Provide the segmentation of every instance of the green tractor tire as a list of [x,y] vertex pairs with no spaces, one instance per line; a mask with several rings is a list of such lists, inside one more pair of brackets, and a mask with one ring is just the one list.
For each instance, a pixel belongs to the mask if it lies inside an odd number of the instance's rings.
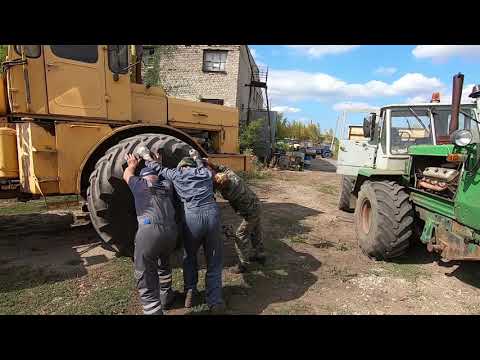
[[366,181],[362,186],[358,195],[357,205],[355,211],[355,224],[358,241],[362,252],[371,258],[378,260],[386,260],[397,257],[405,253],[410,246],[414,233],[414,211],[405,188],[393,181]]

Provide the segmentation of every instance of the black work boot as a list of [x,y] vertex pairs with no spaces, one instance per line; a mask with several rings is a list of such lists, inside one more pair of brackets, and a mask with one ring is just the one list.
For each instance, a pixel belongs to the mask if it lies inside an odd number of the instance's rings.
[[265,265],[266,261],[266,256],[263,254],[256,254],[250,257],[249,256],[249,261],[254,262],[256,262],[262,265]]
[[224,303],[219,303],[221,304],[216,304],[212,306],[209,307],[209,310],[212,315],[220,315],[225,314],[226,310],[226,307]]
[[185,300],[184,307],[186,308],[190,308],[196,305],[198,300],[198,294],[195,290],[191,289],[187,291],[187,292],[185,295]]
[[236,266],[232,268],[232,272],[236,274],[239,274],[248,272],[248,270],[247,266],[243,263],[239,262]]
[[162,305],[162,309],[167,310],[172,306],[175,301],[177,293],[175,292],[177,291],[169,290],[168,292],[160,294],[160,300]]

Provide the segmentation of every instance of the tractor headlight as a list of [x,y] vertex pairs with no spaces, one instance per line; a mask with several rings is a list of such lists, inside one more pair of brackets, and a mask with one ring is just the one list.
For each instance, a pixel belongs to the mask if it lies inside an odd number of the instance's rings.
[[456,145],[460,147],[463,147],[468,145],[472,142],[473,138],[473,137],[472,133],[468,130],[456,130],[452,135],[452,142]]

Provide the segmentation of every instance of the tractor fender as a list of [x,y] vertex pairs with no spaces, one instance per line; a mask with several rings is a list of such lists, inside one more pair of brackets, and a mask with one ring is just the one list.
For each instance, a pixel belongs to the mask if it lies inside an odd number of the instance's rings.
[[377,181],[390,180],[400,182],[402,179],[403,172],[395,171],[364,171],[360,170],[355,180],[355,185],[352,192],[353,195],[358,196],[358,192],[359,192],[362,185],[365,181]]
[[208,157],[207,153],[198,142],[186,133],[176,128],[166,125],[138,124],[133,124],[117,128],[103,138],[88,152],[83,161],[78,172],[76,188],[77,194],[81,194],[84,198],[88,185],[90,173],[94,170],[95,164],[100,157],[104,155],[107,150],[122,140],[129,137],[146,133],[156,133],[175,137],[191,146],[200,153],[201,157]]

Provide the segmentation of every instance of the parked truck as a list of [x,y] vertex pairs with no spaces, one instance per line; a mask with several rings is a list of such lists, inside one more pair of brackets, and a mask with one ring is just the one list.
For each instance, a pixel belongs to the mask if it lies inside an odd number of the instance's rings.
[[476,100],[476,104],[460,103],[464,76],[458,73],[453,80],[452,105],[437,103],[390,105],[381,108],[378,113],[372,113],[364,120],[363,131],[367,141],[349,140],[341,141],[337,172],[343,175],[339,208],[346,210],[355,210],[354,218],[359,246],[367,256],[377,259],[390,259],[404,254],[415,239],[419,238],[429,251],[437,251],[445,261],[454,260],[480,260],[480,141],[478,120],[480,109],[480,87],[475,86],[469,96]]
[[[249,171],[250,158],[238,153],[239,114],[236,108],[178,99],[167,96],[162,88],[146,86],[142,80],[141,69],[144,47],[136,45],[10,45],[0,81],[0,198],[16,198],[26,200],[43,196],[66,194],[80,194],[86,203],[84,209],[89,211],[91,222],[106,246],[121,253],[130,253],[137,226],[132,195],[121,177],[125,167],[124,154],[133,152],[140,146],[145,145],[153,151],[162,151],[164,165],[173,168],[192,147],[216,163],[226,165],[236,170]],[[208,152],[198,141],[209,144]]]

